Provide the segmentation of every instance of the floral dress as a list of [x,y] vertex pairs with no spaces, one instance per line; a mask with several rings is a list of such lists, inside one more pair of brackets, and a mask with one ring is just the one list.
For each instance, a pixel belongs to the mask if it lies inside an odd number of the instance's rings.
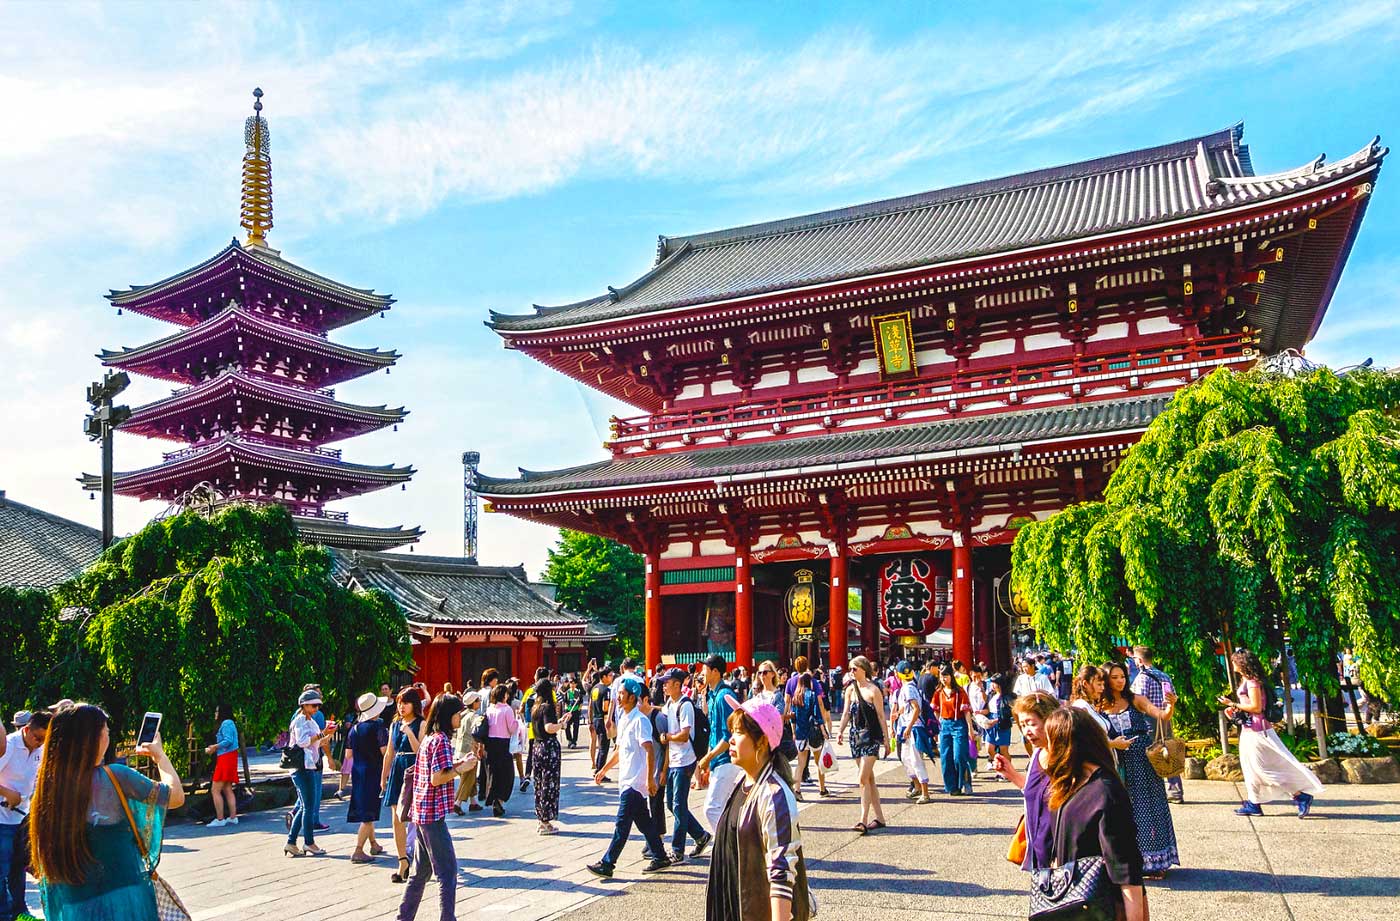
[[1118,734],[1131,740],[1130,747],[1118,752],[1119,769],[1131,797],[1139,847],[1142,852],[1144,873],[1160,873],[1180,863],[1174,829],[1163,780],[1152,767],[1146,756],[1146,749],[1154,737],[1154,723],[1130,704],[1123,712],[1103,714]]

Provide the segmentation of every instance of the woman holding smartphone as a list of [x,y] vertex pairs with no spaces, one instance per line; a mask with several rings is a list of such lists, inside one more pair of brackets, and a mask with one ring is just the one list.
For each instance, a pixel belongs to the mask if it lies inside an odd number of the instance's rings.
[[[319,800],[320,766],[321,749],[324,742],[336,732],[336,725],[329,722],[323,731],[314,719],[323,702],[319,690],[305,690],[299,697],[299,711],[289,726],[290,745],[301,748],[303,763],[293,771],[292,780],[298,796],[297,805],[292,815],[288,838],[283,851],[288,857],[318,856],[326,852],[315,844],[315,807]],[[295,842],[299,835],[304,836],[305,848],[299,848]]]
[[30,859],[39,887],[44,916],[51,921],[106,921],[158,917],[150,874],[159,862],[166,812],[184,804],[184,790],[158,736],[135,751],[153,760],[161,778],[158,783],[123,765],[102,763],[109,744],[108,717],[99,707],[80,702],[57,710],[52,719],[32,801],[30,824]]
[[440,908],[442,921],[452,921],[455,917],[455,892],[457,884],[457,859],[446,819],[452,808],[454,782],[467,767],[464,761],[454,758],[452,736],[461,723],[464,706],[462,700],[454,694],[444,692],[434,700],[428,714],[423,738],[414,767],[412,817],[416,832],[413,865],[398,913],[398,921],[411,921],[415,918],[429,875],[437,876],[440,886]]
[[1219,698],[1229,718],[1242,720],[1240,732],[1240,758],[1248,799],[1234,812],[1244,816],[1262,816],[1262,804],[1280,796],[1290,796],[1300,818],[1308,817],[1315,795],[1323,792],[1323,786],[1314,773],[1301,765],[1279,738],[1266,714],[1269,693],[1264,682],[1271,681],[1257,656],[1245,649],[1233,653],[1232,664],[1243,680],[1237,689],[1238,703],[1223,696]]

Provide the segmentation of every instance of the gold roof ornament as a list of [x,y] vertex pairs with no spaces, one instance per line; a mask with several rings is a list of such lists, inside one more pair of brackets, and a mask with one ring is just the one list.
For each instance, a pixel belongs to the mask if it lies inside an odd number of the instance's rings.
[[266,121],[261,115],[263,90],[254,88],[254,115],[246,119],[244,133],[246,151],[243,159],[240,225],[247,231],[246,246],[267,248],[266,234],[273,226],[272,207],[271,167],[269,149],[269,129]]

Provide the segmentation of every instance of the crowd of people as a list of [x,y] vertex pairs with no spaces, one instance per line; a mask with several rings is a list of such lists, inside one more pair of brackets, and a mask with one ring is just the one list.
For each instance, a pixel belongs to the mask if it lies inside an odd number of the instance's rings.
[[[341,723],[325,717],[321,687],[307,684],[291,712],[282,757],[296,793],[283,852],[294,859],[326,854],[316,842],[326,772],[339,776],[338,792],[356,834],[351,863],[373,865],[388,851],[375,832],[388,816],[397,862],[388,880],[403,886],[398,918],[414,918],[430,878],[438,879],[441,918],[455,917],[457,862],[450,821],[484,812],[507,816],[513,797],[532,793],[537,834],[559,834],[562,752],[580,747],[579,728],[586,715],[593,782],[618,785],[615,831],[589,873],[612,877],[634,830],[642,840],[643,872],[654,873],[708,856],[707,919],[804,919],[816,912],[803,853],[799,803],[833,794],[826,781],[838,746],[846,746],[858,799],[857,834],[888,828],[874,771],[881,758],[896,756],[908,777],[908,798],[918,804],[970,795],[984,756],[989,777],[1013,783],[1024,795],[1024,818],[1009,856],[1031,875],[1032,905],[1059,897],[1070,872],[1090,901],[1119,917],[1146,918],[1146,884],[1181,863],[1169,804],[1183,799],[1180,777],[1163,778],[1148,756],[1148,745],[1168,734],[1176,696],[1170,677],[1154,666],[1151,649],[1135,646],[1130,661],[1073,667],[1057,657],[1028,657],[1012,671],[992,674],[980,663],[901,660],[884,669],[857,655],[846,669],[814,670],[806,659],[734,669],[718,654],[693,668],[644,669],[633,659],[561,676],[541,667],[527,686],[490,668],[460,694],[449,685],[434,695],[422,684],[364,692]],[[38,877],[46,919],[154,919],[158,860],[167,810],[181,806],[185,791],[157,738],[135,750],[154,764],[154,779],[112,760],[107,714],[95,705],[63,701],[51,708],[15,714],[16,731],[0,738],[0,921],[26,918],[25,870]],[[1241,650],[1232,659],[1241,684],[1219,704],[1240,727],[1240,754],[1248,797],[1236,812],[1257,816],[1266,802],[1285,796],[1306,817],[1322,787],[1277,738],[1274,682],[1254,654]],[[229,709],[220,706],[212,745],[214,830],[237,825],[238,728]],[[1014,725],[1029,756],[1024,772],[1014,766],[1010,749]]]

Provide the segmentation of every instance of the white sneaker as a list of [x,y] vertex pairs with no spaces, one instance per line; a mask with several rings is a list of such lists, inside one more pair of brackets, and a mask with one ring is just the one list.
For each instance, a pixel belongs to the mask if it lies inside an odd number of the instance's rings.
[[225,825],[238,825],[239,821],[238,817],[233,817],[225,820]]
[[207,823],[206,828],[221,828],[227,824],[226,820],[220,819],[215,819]]

